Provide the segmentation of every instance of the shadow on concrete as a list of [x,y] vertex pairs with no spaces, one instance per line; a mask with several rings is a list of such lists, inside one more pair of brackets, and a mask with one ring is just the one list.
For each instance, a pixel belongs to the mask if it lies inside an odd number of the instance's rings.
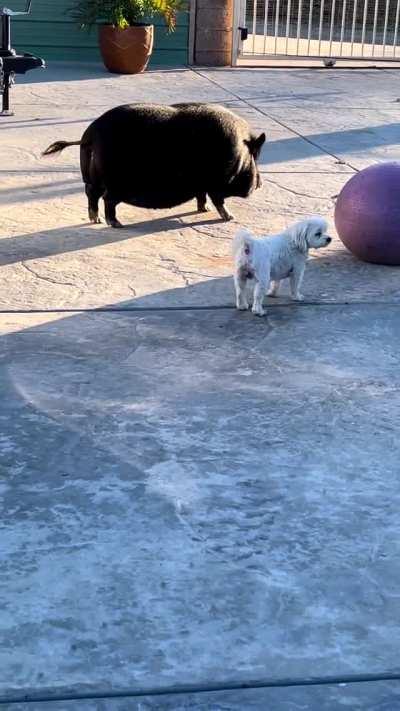
[[[14,203],[19,204],[32,201],[45,200],[49,198],[60,197],[82,191],[82,182],[78,177],[60,181],[56,181],[19,186],[11,188],[0,189],[0,204],[10,205]],[[71,184],[76,184],[73,188]]]
[[23,176],[35,174],[50,174],[77,173],[81,175],[80,169],[69,166],[60,166],[56,168],[40,169],[42,168],[31,168],[31,167],[27,170],[26,168],[22,168],[10,170],[6,169],[0,169],[0,175],[23,175]]
[[259,162],[260,167],[267,168],[269,163],[278,163],[299,160],[305,160],[320,154],[335,153],[341,155],[350,153],[355,154],[364,152],[375,148],[398,145],[400,150],[400,123],[395,123],[387,124],[311,134],[306,134],[302,136],[269,141],[265,144]]
[[[126,75],[120,75],[111,73],[106,70],[103,64],[98,62],[89,62],[85,63],[75,62],[58,62],[49,60],[45,70],[40,72],[33,71],[18,77],[18,84],[34,84],[54,82],[73,82],[85,80],[102,79],[115,79],[119,77],[126,80]],[[188,67],[180,66],[168,68],[153,66],[143,74],[131,75],[132,81],[140,81],[142,77],[154,73],[160,74],[179,73],[187,72],[191,71]]]
[[[312,676],[371,673],[392,669],[399,644],[393,632],[399,617],[396,595],[399,563],[397,553],[399,496],[395,414],[398,410],[399,309],[349,310],[326,319],[326,310],[296,307],[276,310],[269,321],[230,311],[135,314],[87,313],[38,322],[9,317],[10,332],[1,336],[0,400],[4,468],[2,548],[4,552],[4,639],[13,639],[2,664],[2,690],[52,692],[151,687],[189,683],[198,685],[263,678],[308,678]],[[383,349],[378,375],[376,363],[377,348]]]
[[[4,265],[41,257],[47,257],[81,250],[118,242],[122,242],[146,236],[150,238],[155,233],[167,231],[180,230],[191,226],[212,225],[220,223],[220,218],[181,222],[181,218],[189,218],[198,214],[195,210],[141,221],[127,225],[122,229],[113,229],[104,224],[100,225],[92,225],[88,223],[76,224],[50,230],[13,236],[0,241],[1,250],[0,257],[0,265]],[[80,186],[75,189],[66,190],[63,194],[74,193],[80,190]],[[86,215],[86,207],[83,203],[82,215]],[[31,198],[37,200],[38,196],[36,192]],[[14,202],[23,201],[24,195]],[[55,197],[50,193],[42,197]],[[7,198],[7,204],[11,200]]]
[[4,122],[0,118],[0,127],[2,131],[6,130],[19,129],[39,128],[45,126],[61,126],[73,124],[84,124],[95,120],[96,116],[72,120],[60,118],[52,117],[27,119],[23,120],[8,121]]

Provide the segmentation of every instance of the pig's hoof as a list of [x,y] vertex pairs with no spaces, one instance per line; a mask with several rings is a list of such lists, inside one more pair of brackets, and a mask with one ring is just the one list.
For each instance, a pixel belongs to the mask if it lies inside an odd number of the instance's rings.
[[114,228],[119,229],[123,228],[122,222],[121,224],[118,220],[110,220],[108,223],[110,227]]
[[198,213],[207,213],[211,211],[211,208],[207,205],[203,205],[198,207]]
[[89,221],[93,224],[101,224],[101,220],[97,212],[90,210],[89,211],[88,215],[89,217]]
[[223,207],[218,210],[218,211],[221,218],[226,222],[231,221],[235,219],[232,213],[231,213],[224,207]]

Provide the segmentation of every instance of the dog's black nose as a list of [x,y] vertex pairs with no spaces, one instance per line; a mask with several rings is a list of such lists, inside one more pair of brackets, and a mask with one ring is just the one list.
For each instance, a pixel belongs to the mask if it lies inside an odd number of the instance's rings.
[[327,239],[327,244],[331,243],[332,239],[333,238],[329,237]]

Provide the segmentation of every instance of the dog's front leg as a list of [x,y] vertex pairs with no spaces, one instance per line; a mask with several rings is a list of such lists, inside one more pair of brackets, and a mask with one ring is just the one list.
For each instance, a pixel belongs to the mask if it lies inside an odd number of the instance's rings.
[[248,310],[249,306],[247,299],[246,290],[246,286],[247,280],[242,278],[237,272],[234,276],[234,280],[236,293],[236,308],[239,310]]
[[256,315],[261,316],[265,316],[265,311],[263,308],[263,300],[268,288],[268,282],[262,281],[257,281],[254,290],[254,296],[253,301],[252,312]]
[[300,288],[303,280],[305,269],[305,264],[301,264],[303,265],[297,267],[293,269],[292,273],[290,275],[290,282],[292,299],[296,301],[303,301],[304,299],[303,295],[300,292]]

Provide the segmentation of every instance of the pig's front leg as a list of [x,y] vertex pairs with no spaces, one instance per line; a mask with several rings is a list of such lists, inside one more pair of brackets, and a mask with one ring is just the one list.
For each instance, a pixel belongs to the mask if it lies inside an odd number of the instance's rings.
[[235,219],[233,214],[229,212],[229,211],[225,206],[224,202],[224,198],[218,195],[210,194],[210,197],[219,214],[224,221],[230,221]]

